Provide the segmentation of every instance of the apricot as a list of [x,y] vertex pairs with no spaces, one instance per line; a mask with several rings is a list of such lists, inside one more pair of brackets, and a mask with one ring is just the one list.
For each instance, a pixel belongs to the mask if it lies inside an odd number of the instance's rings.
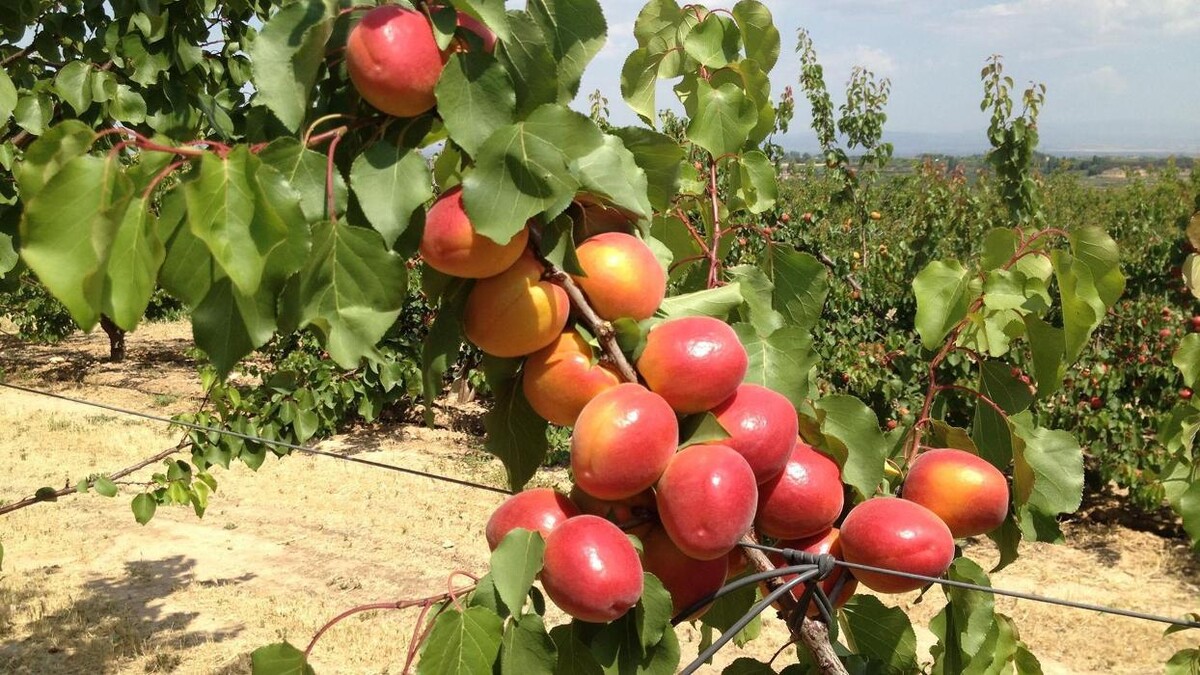
[[604,319],[611,320],[626,317],[641,321],[652,316],[663,300],[666,290],[666,274],[647,244],[632,235],[619,232],[608,232],[588,238],[577,247],[576,255],[585,275],[574,277],[598,315]]
[[546,593],[555,604],[572,617],[589,622],[608,622],[621,617],[639,601],[643,591],[643,567],[637,552],[628,537],[612,523],[598,516],[582,515],[570,519],[556,527],[546,539],[541,580]]
[[488,53],[493,53],[497,40],[497,35],[478,19],[460,10],[457,13],[457,26],[471,32],[479,37],[483,44],[484,51]]
[[423,260],[436,270],[455,277],[479,279],[494,276],[509,268],[521,255],[527,245],[529,233],[527,228],[523,228],[507,244],[499,244],[476,232],[465,211],[461,187],[456,186],[439,197],[428,211],[419,248]]
[[[912,501],[891,497],[878,497],[864,501],[853,508],[841,524],[840,538],[845,561],[896,571],[933,577],[941,577],[953,560],[955,551],[953,538],[948,527],[934,512]],[[903,593],[921,588],[927,582],[878,572],[852,570],[855,577],[870,589],[883,593]]]
[[542,279],[544,267],[527,251],[510,267],[498,275],[477,281],[468,296],[464,313],[464,333],[469,340],[483,351],[496,357],[514,357],[527,355],[553,343],[565,326],[569,312],[569,300],[564,290],[557,285]]
[[575,330],[566,330],[548,346],[531,354],[525,361],[522,383],[524,394],[536,413],[550,422],[562,426],[573,426],[584,406],[598,394],[621,383],[620,377],[611,368],[595,362],[592,348]]
[[695,316],[667,320],[654,326],[647,334],[645,345],[636,365],[651,390],[661,395],[677,412],[688,414],[706,411],[717,406],[733,395],[745,376],[748,366],[748,355],[732,328],[722,321],[711,317]]
[[412,117],[430,110],[436,103],[434,89],[445,65],[446,55],[438,48],[429,20],[423,13],[393,5],[384,5],[366,12],[351,31],[346,45],[346,63],[351,82],[362,97],[374,107],[390,115],[401,117]]
[[701,560],[724,558],[750,528],[754,519],[758,487],[753,472],[744,457],[731,448],[720,445],[696,445],[683,449],[671,459],[656,488],[656,499],[661,523],[673,542],[688,556]]
[[840,469],[836,462],[800,439],[796,439],[783,471],[779,475],[760,486],[757,514],[755,522],[759,532],[777,539],[800,539],[818,534],[830,528],[840,515],[844,505],[844,494]]
[[617,500],[631,497],[651,487],[659,478],[675,453],[679,432],[677,419],[668,405],[662,398],[638,384],[623,383],[602,392],[585,405],[578,417],[571,437],[571,464],[575,483],[587,493],[603,500]]
[[735,449],[745,457],[760,484],[778,476],[787,464],[798,435],[798,416],[792,403],[782,395],[758,384],[743,384],[738,386],[733,395],[712,410],[717,420],[731,436],[720,443]]
[[633,229],[634,223],[629,216],[617,208],[607,207],[601,204],[587,203],[578,203],[578,211],[573,213],[574,226],[573,230],[575,241],[583,242],[589,238],[603,233],[612,232],[630,233]]
[[[725,582],[728,572],[728,557],[724,556],[709,560],[699,560],[689,557],[678,548],[664,530],[656,528],[642,538],[643,550],[643,568],[660,580],[671,595],[674,615],[718,591]],[[706,606],[687,618],[691,620],[699,618],[710,607]]]
[[[790,548],[815,554],[828,554],[838,559],[843,559],[840,532],[837,528],[830,528],[813,536],[801,539],[780,541],[775,545],[780,548]],[[821,582],[821,587],[835,609],[842,607],[857,589],[858,582],[846,568],[838,566],[831,575]],[[779,567],[786,563],[779,554],[769,554],[769,559]],[[797,600],[803,594],[804,586],[798,586],[790,592]],[[820,612],[814,605],[810,605],[807,614],[816,617]],[[835,598],[832,594],[841,578],[845,578],[840,591]],[[798,575],[788,575],[780,579],[784,582],[793,579]]]
[[924,451],[913,461],[903,485],[902,496],[931,510],[944,521],[955,538],[986,534],[1003,523],[1008,515],[1010,496],[1006,478],[995,466],[977,455],[957,449],[942,448]]
[[548,488],[537,488],[523,491],[508,498],[493,512],[486,525],[485,534],[490,549],[494,550],[511,530],[518,528],[539,532],[544,538],[558,525],[572,517],[580,515],[580,510],[567,496]]
[[627,498],[616,500],[602,500],[587,493],[575,484],[568,495],[583,514],[594,515],[607,519],[627,533],[642,538],[655,528],[658,523],[655,496],[653,490],[649,489]]

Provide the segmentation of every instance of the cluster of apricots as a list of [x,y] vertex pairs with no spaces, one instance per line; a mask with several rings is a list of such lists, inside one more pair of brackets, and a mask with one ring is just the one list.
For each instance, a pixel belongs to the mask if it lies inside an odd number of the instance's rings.
[[[460,187],[446,190],[429,209],[419,250],[425,263],[444,274],[476,280],[467,298],[463,322],[465,336],[482,351],[501,358],[524,357],[521,386],[533,410],[553,424],[572,428],[571,461],[574,486],[569,496],[550,489],[530,489],[510,497],[490,516],[485,537],[493,550],[513,528],[540,532],[546,541],[541,581],[549,597],[568,614],[584,621],[607,622],[623,616],[642,596],[644,570],[654,574],[671,594],[676,613],[707,597],[747,566],[738,544],[751,529],[782,547],[829,554],[850,562],[929,576],[941,576],[955,556],[954,539],[986,533],[1005,521],[1010,496],[1004,475],[980,457],[955,449],[925,451],[911,463],[901,498],[874,497],[847,510],[839,465],[800,438],[797,411],[785,396],[745,380],[750,358],[735,333],[725,322],[704,316],[667,319],[652,325],[636,360],[639,382],[625,382],[570,325],[572,308],[566,290],[546,277],[544,264],[531,252],[527,227],[503,244],[477,233],[466,212]],[[434,87],[453,48],[439,49],[427,14],[390,5],[368,11],[349,36],[346,59],[351,80],[364,99],[385,113],[406,118],[425,113],[435,106]],[[599,319],[643,321],[655,315],[666,293],[667,275],[649,247],[611,210],[583,204],[576,230],[577,284]],[[861,571],[842,581],[835,605],[843,604],[860,582],[878,592],[904,592],[922,586],[922,581]],[[680,448],[680,417],[710,411],[729,437]],[[460,11],[457,25],[490,52],[496,36],[476,20]],[[831,594],[839,582],[836,574],[822,583]],[[627,535],[640,538],[640,554]]]

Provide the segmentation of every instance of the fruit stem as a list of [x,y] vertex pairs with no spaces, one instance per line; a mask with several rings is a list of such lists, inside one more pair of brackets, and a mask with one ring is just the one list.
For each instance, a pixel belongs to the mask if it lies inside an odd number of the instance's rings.
[[[819,672],[825,675],[849,675],[847,671],[830,644],[828,627],[820,622],[805,616],[792,633],[793,638],[808,649]],[[764,572],[776,569],[764,552],[754,547],[756,543],[751,535],[747,534],[741,541],[743,553],[756,571]],[[795,612],[797,604],[794,596],[790,593],[785,593],[778,598],[781,616],[790,616]],[[774,590],[782,585],[783,581],[776,577],[765,582],[769,589]]]

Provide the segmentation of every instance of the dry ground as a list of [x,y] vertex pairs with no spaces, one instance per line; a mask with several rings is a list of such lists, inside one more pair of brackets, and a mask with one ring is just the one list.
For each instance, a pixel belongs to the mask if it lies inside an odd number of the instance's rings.
[[[132,487],[115,499],[76,495],[0,517],[0,539],[6,551],[0,579],[0,673],[247,673],[249,651],[284,638],[302,646],[320,624],[343,609],[365,602],[425,596],[441,590],[451,570],[483,571],[487,557],[482,528],[500,496],[326,458],[298,456],[266,463],[256,474],[242,467],[215,473],[220,485],[203,520],[186,509],[162,508],[147,527],[136,526],[129,509]],[[1170,615],[1200,609],[1200,575],[1182,543],[1119,526],[1070,525],[1068,546],[1026,546],[1022,560],[993,577],[996,585]],[[160,425],[49,399],[0,389],[0,501],[13,501],[44,485],[59,486],[92,472],[112,471],[176,442]],[[11,381],[162,414],[194,409],[199,392],[185,348],[191,343],[185,326],[152,324],[131,337],[129,363],[118,366],[102,362],[107,346],[103,335],[77,336],[53,347],[32,347],[0,336],[0,370]],[[1162,639],[1159,625],[1001,598],[997,604],[1016,619],[1024,637],[1050,673],[1152,673],[1177,649],[1196,644],[1195,632]],[[502,473],[473,436],[447,431],[395,426],[343,436],[323,446],[390,463],[498,485]],[[320,673],[399,673],[413,616],[407,612],[361,614],[323,637],[312,660]],[[752,654],[765,657],[783,642],[777,627],[751,646]],[[915,619],[924,620],[940,609],[940,593],[915,606],[905,595]],[[980,543],[967,551],[986,565],[993,560],[991,547]],[[685,654],[695,654],[696,635],[684,634]],[[551,471],[538,480],[551,484],[566,477]],[[726,651],[722,664],[738,655]]]

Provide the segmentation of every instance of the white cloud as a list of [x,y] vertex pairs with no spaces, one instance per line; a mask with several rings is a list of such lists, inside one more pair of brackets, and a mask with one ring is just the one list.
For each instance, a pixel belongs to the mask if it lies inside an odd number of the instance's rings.
[[[843,75],[848,76],[853,67],[861,66],[872,72],[879,77],[890,77],[900,70],[896,58],[881,48],[859,44],[849,48],[844,48],[833,52],[821,59],[827,64],[827,71],[836,78]],[[828,83],[832,86],[832,81]]]
[[1100,93],[1112,95],[1123,94],[1128,88],[1129,82],[1116,68],[1110,65],[1104,65],[1083,75],[1080,79],[1084,85]]

